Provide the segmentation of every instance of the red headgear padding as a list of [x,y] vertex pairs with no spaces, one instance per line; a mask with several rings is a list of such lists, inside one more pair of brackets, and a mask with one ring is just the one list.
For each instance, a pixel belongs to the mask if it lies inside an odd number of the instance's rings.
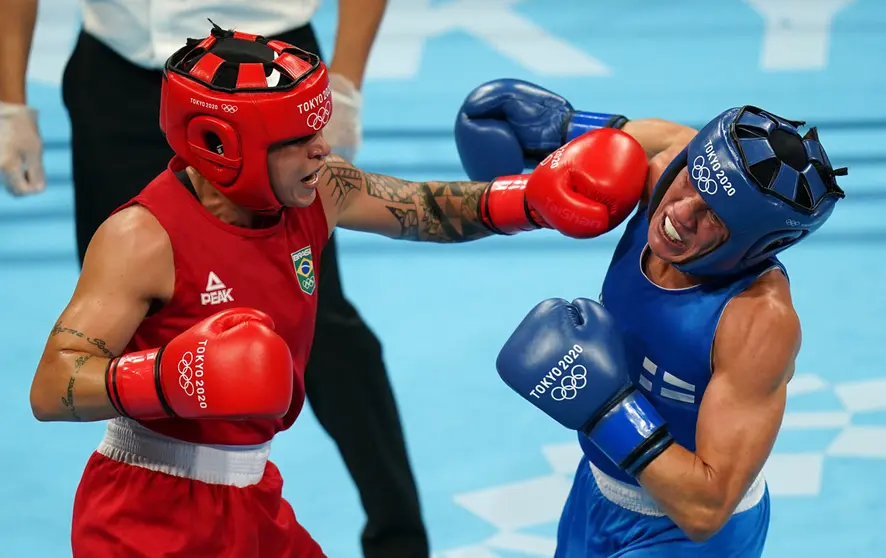
[[328,76],[325,65],[317,56],[280,41],[269,41],[259,36],[224,30],[215,25],[209,37],[191,41],[168,59],[164,69],[160,114],[160,126],[174,152],[238,205],[258,212],[275,212],[282,208],[271,187],[267,160],[268,148],[319,132],[328,122],[332,110]]

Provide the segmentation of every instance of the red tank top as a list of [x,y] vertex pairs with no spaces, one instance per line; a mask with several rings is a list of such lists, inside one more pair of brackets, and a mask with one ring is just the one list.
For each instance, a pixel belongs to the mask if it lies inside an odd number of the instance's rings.
[[248,229],[227,224],[213,216],[173,173],[184,168],[184,163],[174,157],[166,171],[153,180],[141,193],[124,206],[140,204],[153,214],[168,234],[174,255],[175,273],[174,293],[170,301],[141,323],[127,348],[128,352],[160,347],[196,323],[226,308],[251,307],[267,313],[275,322],[275,331],[288,343],[292,356],[295,376],[293,399],[289,411],[282,419],[241,421],[161,419],[142,422],[146,427],[168,436],[195,443],[241,445],[258,444],[268,441],[278,432],[291,426],[302,409],[304,401],[304,372],[312,342],[315,325],[320,254],[328,239],[328,227],[321,203],[317,200],[307,208],[286,208],[277,224],[265,229]]

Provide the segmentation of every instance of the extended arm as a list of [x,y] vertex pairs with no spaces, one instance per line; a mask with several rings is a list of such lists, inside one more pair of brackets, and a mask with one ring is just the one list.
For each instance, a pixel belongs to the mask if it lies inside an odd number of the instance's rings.
[[470,179],[487,180],[503,174],[515,174],[532,167],[563,145],[589,132],[603,128],[621,129],[640,143],[650,160],[668,149],[685,146],[695,134],[694,129],[672,122],[655,118],[630,120],[623,115],[591,112],[575,110],[565,98],[532,83],[511,79],[500,79],[483,84],[469,93],[456,118],[455,137],[463,166]]
[[686,146],[697,133],[695,129],[673,122],[656,118],[645,118],[629,121],[623,126],[622,130],[630,135],[641,144],[650,161],[658,155],[669,151],[673,154],[667,159],[668,163],[680,151]]
[[336,224],[344,228],[372,232],[393,238],[437,242],[466,242],[494,234],[482,222],[478,215],[478,206],[481,193],[489,184],[485,182],[415,182],[362,171],[339,157],[329,156],[320,176],[325,183],[320,190],[327,213],[334,211]]
[[594,134],[587,134],[558,150],[543,162],[529,175],[500,176],[489,182],[414,182],[362,171],[338,157],[330,157],[321,171],[321,182],[318,188],[330,225],[380,234],[395,238],[436,242],[464,242],[495,234],[509,235],[545,227],[553,228],[570,237],[587,238],[602,234],[618,225],[627,215],[639,199],[645,181],[647,163],[642,148],[628,134],[615,130],[602,130]]

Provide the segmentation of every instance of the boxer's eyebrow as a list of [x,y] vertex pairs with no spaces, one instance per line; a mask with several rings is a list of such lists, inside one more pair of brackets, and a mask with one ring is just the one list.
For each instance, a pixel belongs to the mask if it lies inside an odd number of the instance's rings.
[[305,136],[302,136],[288,139],[277,143],[271,146],[271,150],[288,146],[293,145],[303,145],[308,143],[315,138],[319,134],[316,133]]

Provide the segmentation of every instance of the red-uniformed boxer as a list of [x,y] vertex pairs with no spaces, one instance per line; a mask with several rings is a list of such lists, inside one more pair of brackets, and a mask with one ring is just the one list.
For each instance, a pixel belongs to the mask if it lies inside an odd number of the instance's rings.
[[103,224],[91,242],[74,295],[52,330],[32,385],[31,407],[39,420],[83,421],[110,420],[104,440],[88,462],[74,502],[72,545],[75,557],[303,557],[324,555],[281,496],[283,480],[268,458],[272,436],[292,425],[303,406],[304,392],[302,372],[310,350],[316,306],[316,280],[321,251],[335,225],[416,241],[457,242],[551,226],[572,237],[594,236],[617,225],[626,216],[633,193],[643,188],[647,163],[641,146],[616,129],[591,133],[560,149],[532,175],[504,178],[491,182],[411,182],[364,172],[333,156],[320,133],[331,111],[326,69],[317,57],[286,44],[214,27],[210,37],[190,43],[168,59],[164,74],[160,124],[177,155],[163,173]]

